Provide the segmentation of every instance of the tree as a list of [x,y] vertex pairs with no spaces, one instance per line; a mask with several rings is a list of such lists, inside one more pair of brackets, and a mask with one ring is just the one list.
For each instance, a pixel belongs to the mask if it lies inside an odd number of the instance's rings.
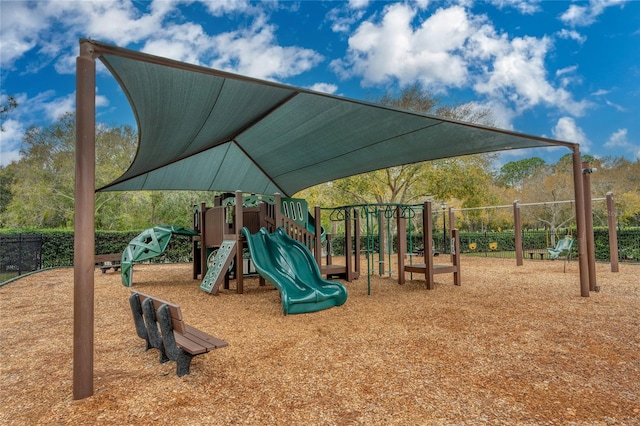
[[14,168],[11,164],[7,166],[0,168],[0,227],[4,227],[4,224],[2,218],[3,213],[5,212],[12,199],[11,185],[13,184],[14,180]]
[[[24,134],[20,160],[1,170],[0,177],[0,222],[3,226],[18,227],[72,228],[74,216],[75,148],[75,114],[68,113],[46,128],[31,127]],[[97,192],[95,198],[95,224],[98,229],[123,230],[142,229],[157,225],[166,224],[191,227],[193,205],[213,199],[211,192],[181,191],[166,192],[132,191],[128,192]],[[101,187],[119,177],[132,162],[137,146],[137,134],[130,126],[110,127],[99,123],[96,127],[96,186]]]
[[537,169],[546,165],[546,162],[542,159],[538,157],[524,159],[510,162],[502,166],[497,178],[498,182],[506,187],[518,189],[521,189],[525,180],[535,175]]
[[[75,115],[69,112],[47,127],[41,128],[33,126],[26,131],[22,140],[21,159],[13,164],[13,181],[11,185],[12,197],[3,215],[4,225],[18,227],[71,227],[73,223],[74,207],[75,157]],[[98,161],[96,169],[96,184],[101,185],[114,179],[127,168],[135,152],[137,137],[131,127],[111,128],[99,124],[96,128],[96,149]],[[99,212],[118,196],[110,193],[96,195],[96,207]]]
[[5,131],[3,124],[7,114],[13,109],[17,108],[18,103],[14,96],[10,96],[3,100],[0,104],[0,133]]

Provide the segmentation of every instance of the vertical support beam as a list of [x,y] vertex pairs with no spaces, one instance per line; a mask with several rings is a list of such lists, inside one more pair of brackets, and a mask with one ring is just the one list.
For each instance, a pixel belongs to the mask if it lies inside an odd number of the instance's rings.
[[377,213],[378,219],[378,232],[379,254],[378,260],[379,266],[379,275],[382,276],[384,275],[385,264],[384,263],[385,251],[384,244],[385,240],[384,229],[384,218],[383,211],[381,210]]
[[589,297],[589,276],[586,240],[585,213],[585,206],[583,184],[581,162],[581,157],[578,144],[573,147],[573,169],[574,191],[576,203],[575,207],[576,213],[577,236],[578,250],[578,257],[580,281],[581,297]]
[[[275,226],[276,230],[279,227],[283,226],[282,202],[281,198],[281,194],[277,193],[275,193]],[[275,228],[274,231],[275,233]]]
[[354,253],[353,278],[357,279],[360,275],[361,267],[360,253],[361,249],[360,234],[359,209],[354,209],[354,219],[353,217],[354,225]]
[[606,194],[606,195],[608,226],[609,237],[610,255],[611,272],[619,272],[619,264],[618,266],[619,258],[618,250],[617,231],[617,220],[614,201],[613,194],[611,191]]
[[207,232],[206,213],[207,208],[205,202],[201,202],[199,216],[200,214],[200,270],[199,272],[202,279],[204,279],[208,267],[207,262],[207,245],[206,236]]
[[587,251],[587,255],[589,276],[589,285],[590,291],[595,291],[597,287],[596,281],[595,258],[595,248],[593,224],[592,202],[590,176],[592,172],[589,162],[581,162],[582,171],[585,212],[585,227]]
[[314,206],[314,219],[315,239],[314,256],[317,264],[320,269],[322,266],[322,246],[321,223],[321,208],[318,206]]
[[[448,240],[451,241],[453,237],[453,231],[455,227],[455,220],[454,207],[449,207],[449,214],[448,212],[449,220],[449,236]],[[450,261],[453,262],[454,260],[454,256],[452,252],[450,255]],[[452,248],[451,243],[449,248],[450,252]]]
[[352,253],[353,249],[352,238],[352,231],[351,210],[348,206],[345,209],[345,256],[346,278],[347,282],[351,282],[353,279],[353,264]]
[[435,288],[434,275],[433,252],[430,248],[432,245],[433,236],[432,219],[432,206],[430,201],[424,202],[423,213],[423,238],[425,242],[425,251],[424,256],[426,268],[425,278],[427,285],[427,289],[431,290]]
[[454,268],[453,276],[454,281],[454,285],[461,286],[461,278],[460,255],[460,250],[459,229],[453,229],[452,232],[452,245],[451,243],[453,253],[452,254],[452,261]]
[[521,212],[519,202],[517,199],[513,204],[514,224],[515,249],[516,253],[516,262],[517,266],[523,266],[523,249],[522,240],[521,217]]
[[96,68],[94,52],[92,44],[88,42],[81,42],[80,53],[76,61],[76,136],[75,159],[75,202],[74,239],[74,316],[73,363],[73,397],[76,401],[93,395],[94,327],[94,277],[95,235],[95,91]]
[[406,228],[406,219],[402,217],[401,213],[399,208],[396,208],[395,215],[396,213],[397,237],[397,253],[398,275],[398,284],[405,284],[405,279],[404,258],[406,250],[407,243]]
[[234,221],[235,231],[235,237],[237,246],[235,264],[236,262],[236,280],[237,286],[236,290],[237,294],[243,294],[243,277],[244,273],[243,269],[243,238],[241,233],[243,225],[243,202],[242,191],[237,190],[235,194],[235,217]]

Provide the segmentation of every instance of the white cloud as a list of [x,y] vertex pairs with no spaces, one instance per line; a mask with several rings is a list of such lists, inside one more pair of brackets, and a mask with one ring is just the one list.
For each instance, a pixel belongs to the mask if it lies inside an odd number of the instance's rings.
[[582,35],[576,31],[572,30],[562,29],[561,31],[557,32],[558,37],[565,39],[569,39],[577,41],[579,44],[583,44],[587,39],[587,37]]
[[203,3],[211,14],[218,17],[222,16],[226,14],[235,13],[242,13],[251,11],[254,9],[251,3],[247,0],[226,0],[224,1],[204,1]]
[[209,63],[212,67],[230,71],[258,78],[269,79],[281,79],[296,75],[309,70],[325,59],[314,50],[291,46],[279,46],[276,42],[274,26],[259,22],[249,29],[229,32],[217,35],[212,38],[211,47],[215,49],[215,58]]
[[617,6],[624,7],[625,0],[590,0],[587,5],[583,2],[571,4],[567,10],[560,16],[560,20],[566,24],[574,27],[577,26],[587,26],[593,24],[597,19],[608,7]]
[[25,130],[20,121],[12,119],[7,119],[2,124],[4,131],[0,132],[0,166],[5,166],[14,161],[17,161],[20,157],[20,149],[22,136],[24,135]]
[[517,10],[523,14],[533,14],[541,10],[539,4],[541,0],[490,0],[489,2],[502,9],[503,8],[511,7]]
[[588,152],[591,144],[583,130],[579,127],[573,118],[569,117],[563,117],[558,120],[556,125],[552,130],[553,137],[558,140],[580,144],[581,149],[584,153]]
[[560,69],[556,71],[556,76],[562,76],[566,74],[573,73],[576,71],[577,71],[578,67],[577,65],[573,65],[565,68]]
[[334,84],[328,83],[315,83],[309,88],[312,90],[316,91],[330,94],[334,94],[337,92],[338,88],[339,87]]
[[2,40],[2,47],[0,50],[0,66],[4,69],[12,69],[14,62],[27,52],[31,50],[37,46],[42,30],[47,28],[46,21],[46,17],[38,13],[34,13],[29,3],[17,1],[11,2],[2,2],[0,5],[1,10],[0,17],[0,40]]
[[349,0],[348,3],[349,8],[354,9],[361,9],[365,8],[369,5],[370,1],[371,0]]
[[623,156],[625,153],[629,153],[636,160],[640,160],[640,144],[635,144],[628,140],[628,134],[627,129],[620,129],[613,133],[604,145],[604,147],[615,151],[615,155],[619,156]]
[[326,18],[331,24],[331,31],[338,33],[348,33],[351,31],[351,27],[363,17],[369,2],[365,0],[366,1],[357,1],[346,3],[339,3],[340,6],[332,9],[326,14]]
[[[552,41],[546,37],[539,39],[532,37],[517,37],[509,42],[504,40],[506,44],[495,50],[495,58],[492,63],[493,69],[487,69],[485,74],[478,76],[479,81],[474,87],[478,93],[485,94],[492,98],[500,98],[505,99],[515,107],[516,111],[521,112],[543,103],[560,109],[580,117],[590,105],[587,101],[575,101],[570,92],[563,88],[571,81],[565,78],[562,82],[561,87],[555,88],[547,79],[547,73],[544,60]],[[563,75],[574,69],[570,68],[559,74]]]
[[212,38],[205,34],[203,29],[200,25],[191,23],[169,25],[166,26],[161,36],[148,39],[141,50],[147,53],[193,64],[202,65],[202,58],[210,55],[213,42]]
[[[363,21],[349,39],[349,48],[345,58],[332,61],[331,67],[342,78],[360,78],[363,85],[390,85],[398,83],[401,87],[418,82],[428,91],[443,94],[450,89],[471,86],[475,92],[502,112],[497,121],[508,127],[512,126],[504,117],[512,118],[541,104],[555,108],[575,116],[582,116],[591,105],[588,101],[575,100],[568,89],[569,85],[581,82],[575,74],[577,66],[563,68],[550,78],[546,62],[547,56],[554,46],[552,37],[510,37],[504,33],[498,33],[492,23],[483,15],[475,15],[460,6],[440,8],[421,22],[416,23],[417,10],[409,4],[395,3],[386,7],[377,20]],[[505,8],[508,3],[498,2]],[[575,32],[567,35],[578,36]]]
[[414,30],[411,23],[416,14],[416,10],[405,4],[395,3],[385,8],[382,20],[378,23],[367,21],[362,23],[349,39],[349,47],[347,57],[343,60],[332,61],[332,68],[342,76],[362,76],[364,85],[385,84],[397,80],[401,86],[418,81],[431,90],[441,91],[449,87],[460,87],[468,78],[466,64],[462,56],[455,53],[462,48],[472,29],[463,8],[457,6],[446,9],[439,9]]
[[620,105],[614,103],[608,100],[605,100],[605,103],[609,106],[615,109],[620,112],[625,112],[626,110],[626,108]]
[[[2,2],[2,66],[10,64],[37,45],[40,53],[38,62],[27,66],[35,72],[49,61],[54,60],[57,72],[61,74],[75,74],[75,58],[78,52],[77,41],[80,37],[94,38],[125,47],[133,43],[143,44],[142,51],[186,62],[202,65],[211,65],[260,78],[273,79],[283,78],[303,72],[317,65],[324,58],[315,51],[295,46],[279,46],[275,34],[276,28],[268,23],[266,17],[261,11],[271,5],[241,0],[202,2],[209,14],[216,16],[234,13],[246,13],[253,21],[248,28],[216,35],[209,35],[200,24],[195,22],[182,22],[173,18],[179,15],[179,1],[158,0],[139,6],[129,1],[29,2],[6,2]],[[8,15],[15,16],[19,24],[13,25]],[[11,13],[5,13],[9,8]]]

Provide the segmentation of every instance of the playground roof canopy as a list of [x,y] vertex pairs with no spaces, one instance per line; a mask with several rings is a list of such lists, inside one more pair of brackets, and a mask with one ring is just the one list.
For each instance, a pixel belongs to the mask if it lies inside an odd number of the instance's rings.
[[117,79],[131,103],[139,128],[139,144],[136,156],[129,169],[117,179],[99,190],[106,191],[145,190],[212,190],[265,194],[280,193],[288,197],[307,187],[340,178],[383,168],[429,160],[505,150],[558,145],[573,148],[575,144],[412,112],[256,79],[141,53],[93,41],[81,40],[92,44],[95,53]]

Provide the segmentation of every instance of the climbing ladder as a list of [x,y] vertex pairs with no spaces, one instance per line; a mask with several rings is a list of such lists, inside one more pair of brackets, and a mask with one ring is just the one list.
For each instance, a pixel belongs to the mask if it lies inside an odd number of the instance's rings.
[[235,240],[223,240],[221,246],[209,256],[207,263],[208,267],[205,275],[200,286],[201,289],[211,294],[217,295],[221,283],[222,283],[229,268],[234,259],[237,249]]

